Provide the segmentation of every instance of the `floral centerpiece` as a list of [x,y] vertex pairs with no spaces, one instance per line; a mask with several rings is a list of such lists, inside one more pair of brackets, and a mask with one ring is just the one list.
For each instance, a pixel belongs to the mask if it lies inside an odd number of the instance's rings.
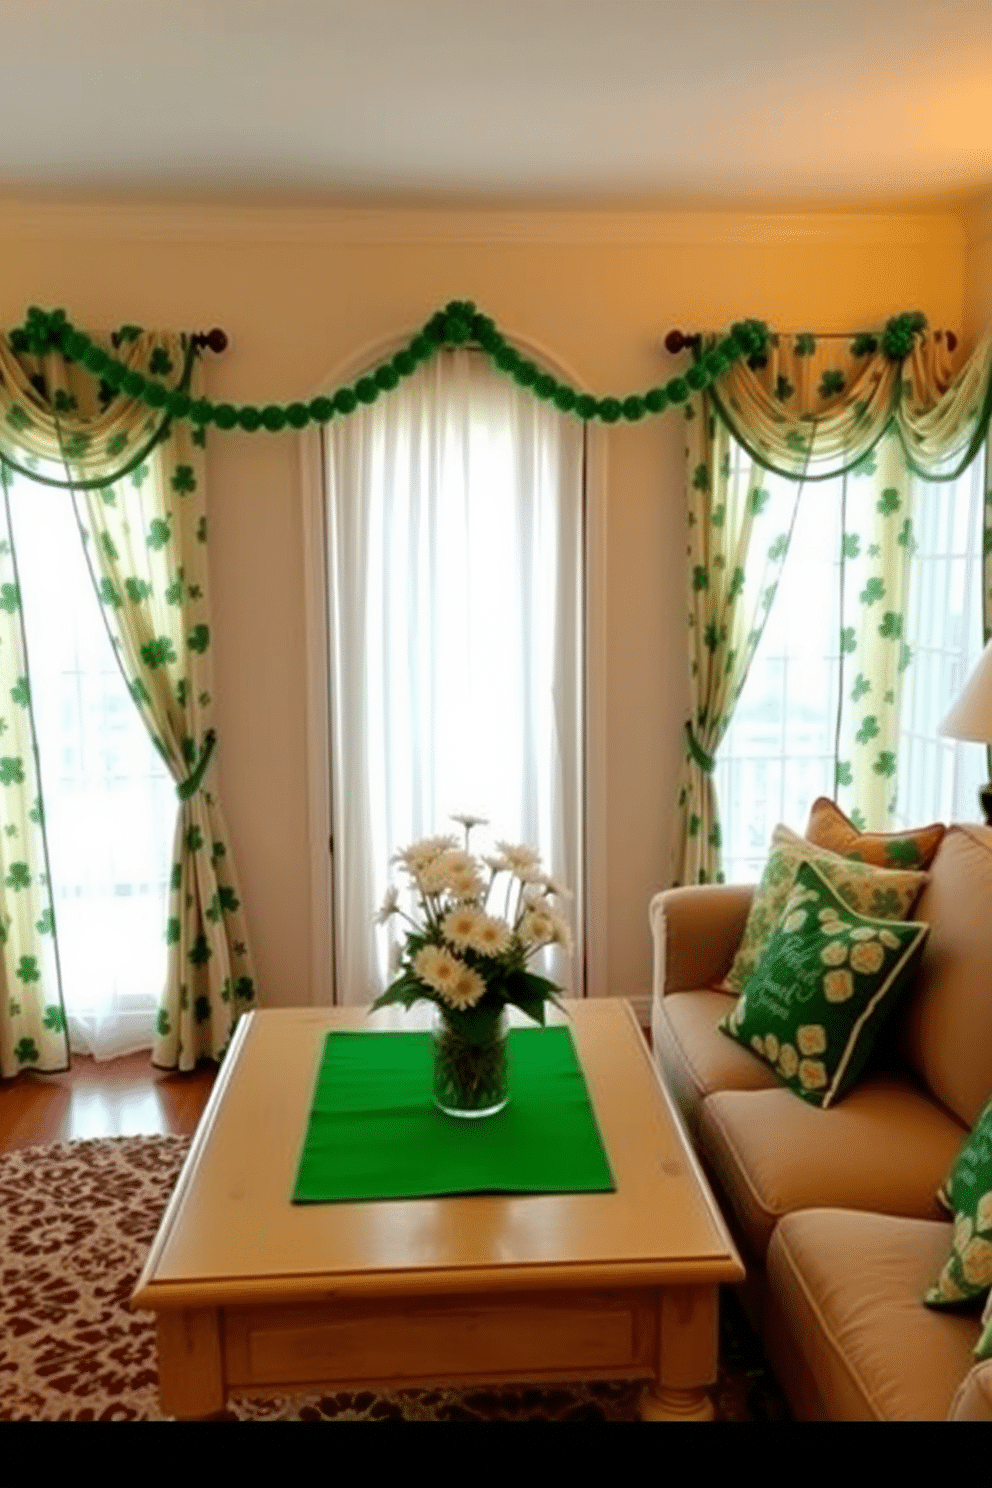
[[462,1116],[490,1115],[503,1108],[508,1098],[506,1051],[507,1005],[515,1006],[536,1022],[544,1024],[546,1002],[556,1002],[560,987],[529,968],[528,963],[545,945],[558,944],[571,951],[571,931],[556,902],[569,894],[542,870],[539,854],[532,848],[497,841],[495,854],[478,858],[468,851],[470,831],[485,819],[467,815],[453,818],[464,826],[464,846],[453,836],[432,837],[412,844],[394,856],[409,880],[415,907],[410,914],[401,907],[398,889],[391,885],[376,920],[383,925],[398,915],[409,927],[394,956],[395,978],[373,1005],[374,1009],[401,1002],[407,1008],[424,999],[435,1004],[434,1099],[443,1110]]

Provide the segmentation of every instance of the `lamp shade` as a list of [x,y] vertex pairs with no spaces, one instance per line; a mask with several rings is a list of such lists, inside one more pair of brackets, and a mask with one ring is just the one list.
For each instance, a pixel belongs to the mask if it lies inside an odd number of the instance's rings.
[[939,733],[952,738],[987,743],[992,742],[992,641],[990,641],[970,674],[958,699],[939,726]]

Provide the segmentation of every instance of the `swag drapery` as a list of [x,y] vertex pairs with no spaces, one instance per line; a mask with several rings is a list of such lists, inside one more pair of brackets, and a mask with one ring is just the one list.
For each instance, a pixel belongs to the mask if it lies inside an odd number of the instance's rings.
[[[151,1057],[157,1066],[190,1070],[200,1057],[221,1057],[238,1014],[254,997],[254,978],[236,875],[211,768],[215,749],[202,430],[186,422],[171,424],[120,389],[100,383],[56,351],[36,358],[0,339],[0,469],[65,487],[74,507],[95,588],[128,689],[177,787],[178,806],[167,924],[168,968]],[[57,928],[47,863],[43,806],[6,477],[0,537],[0,957],[0,1075],[67,1068],[70,1049],[58,967]],[[196,356],[188,337],[126,328],[114,338],[113,351],[131,370],[154,376],[170,387],[196,384]]]
[[[992,401],[992,337],[986,338],[955,376],[943,334],[917,331],[902,360],[892,358],[870,334],[847,339],[772,335],[764,359],[737,363],[714,385],[686,404],[688,639],[691,707],[677,807],[672,879],[683,884],[721,879],[719,813],[712,777],[714,758],[746,679],[776,589],[775,567],[785,561],[797,500],[815,499],[816,482],[843,476],[839,717],[835,765],[836,799],[853,819],[874,830],[887,830],[894,812],[902,679],[914,659],[903,635],[917,503],[925,498],[925,482],[956,478],[983,447]],[[992,512],[986,500],[983,593],[986,639],[992,614]],[[740,450],[731,458],[731,436]]]

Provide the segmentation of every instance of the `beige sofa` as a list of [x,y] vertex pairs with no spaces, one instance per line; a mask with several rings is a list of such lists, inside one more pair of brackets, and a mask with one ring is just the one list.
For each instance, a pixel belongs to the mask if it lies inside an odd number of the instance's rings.
[[976,1365],[971,1355],[981,1330],[979,1312],[934,1311],[919,1300],[936,1279],[949,1251],[950,1222],[934,1198],[971,1126],[992,1093],[992,828],[957,826],[945,835],[912,918],[932,925],[917,976],[856,1087],[827,1111],[808,1104],[782,1085],[769,1067],[715,1028],[735,997],[716,989],[729,970],[747,915],[752,890],[737,885],[678,888],[656,895],[650,910],[655,960],[652,1029],[656,1057],[747,1262],[746,1304],[796,1416],[807,1419],[992,1419],[992,1360]]

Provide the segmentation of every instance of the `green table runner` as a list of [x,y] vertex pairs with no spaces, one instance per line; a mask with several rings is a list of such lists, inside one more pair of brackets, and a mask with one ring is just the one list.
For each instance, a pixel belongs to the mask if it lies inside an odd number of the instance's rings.
[[294,1202],[351,1201],[492,1192],[531,1193],[614,1191],[615,1185],[568,1027],[514,1029],[509,1033],[510,1103],[490,1119],[468,1120],[449,1117],[434,1107],[431,1096],[432,1036],[426,1033],[333,1032],[327,1036],[293,1198]]

